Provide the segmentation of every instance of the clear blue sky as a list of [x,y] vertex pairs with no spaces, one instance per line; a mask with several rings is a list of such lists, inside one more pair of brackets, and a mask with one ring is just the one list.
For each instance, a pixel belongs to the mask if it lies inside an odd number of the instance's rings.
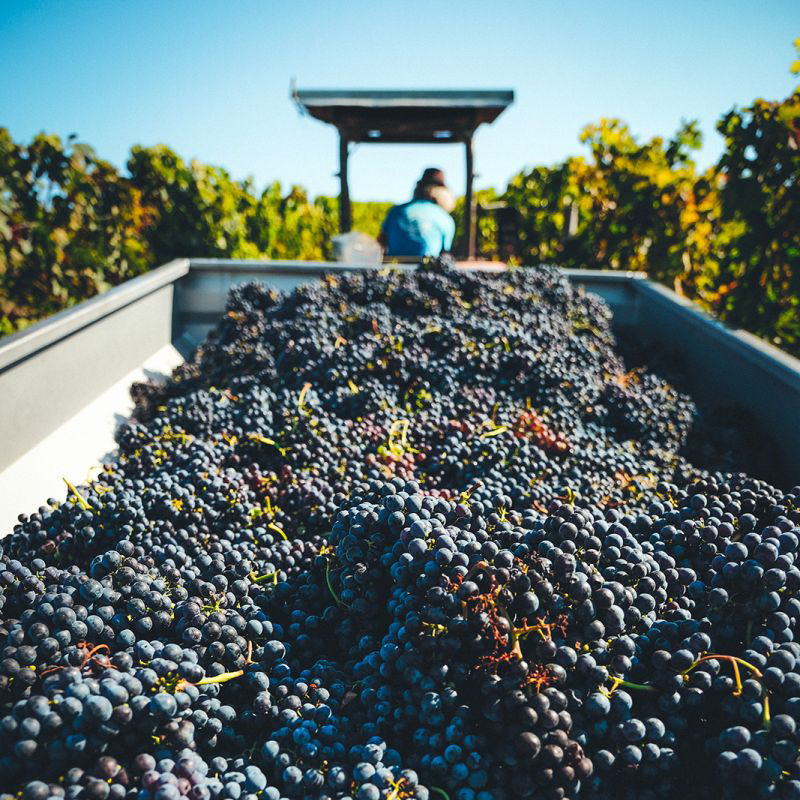
[[[236,178],[252,175],[260,186],[272,180],[306,185],[312,193],[337,193],[335,129],[299,115],[287,97],[292,75],[301,88],[514,88],[518,100],[493,126],[481,128],[476,139],[477,185],[502,187],[522,166],[554,162],[582,150],[577,137],[582,126],[603,116],[621,116],[640,137],[672,133],[683,118],[698,118],[707,141],[698,159],[703,166],[717,157],[721,143],[713,124],[721,112],[759,97],[784,97],[797,81],[787,72],[793,57],[792,40],[800,35],[800,0],[659,2],[603,0],[542,3],[534,0],[402,0],[273,2],[153,0],[88,2],[0,0],[0,122],[18,139],[27,140],[37,132],[76,133],[109,160],[122,167],[131,144],[167,143],[182,155],[225,166]],[[460,194],[464,173],[460,146],[360,146],[351,160],[351,191],[356,199],[404,200],[423,166],[441,165]]]

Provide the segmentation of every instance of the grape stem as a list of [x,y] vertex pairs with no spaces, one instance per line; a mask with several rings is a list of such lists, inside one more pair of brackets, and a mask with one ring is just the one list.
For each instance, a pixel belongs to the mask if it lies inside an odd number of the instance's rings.
[[192,682],[184,679],[177,684],[176,689],[181,690],[188,685],[197,686],[223,683],[234,679],[244,675],[244,670],[235,670],[237,671],[223,673],[215,676],[207,676],[196,682]]
[[76,487],[65,478],[62,478],[70,491],[74,494],[77,499],[80,506],[85,510],[90,510],[91,507],[84,497],[81,494]]
[[304,385],[301,390],[297,403],[298,410],[302,413],[308,413],[306,407],[304,403],[305,397],[312,384],[307,382]]
[[331,582],[330,575],[330,559],[327,559],[325,574],[326,583],[329,591],[337,604],[347,607],[347,605],[342,601],[340,599],[334,590]]
[[284,531],[280,527],[273,523],[269,523],[267,526],[268,529],[278,533],[283,539],[288,541],[288,537]]
[[643,691],[656,692],[657,688],[647,684],[642,684],[629,681],[616,677],[612,677],[611,679],[613,683],[612,692],[619,686],[623,686],[627,688]]
[[274,572],[266,573],[260,576],[256,576],[255,573],[251,572],[250,575],[251,580],[255,583],[260,583],[266,580],[271,578],[273,582],[273,585],[277,585],[278,581],[278,575],[277,571]]
[[720,654],[707,654],[696,661],[690,667],[685,670],[682,674],[686,675],[702,663],[709,660],[726,660],[731,662],[738,675],[738,664],[748,668],[754,674],[757,679],[761,680],[763,676],[759,669],[752,664],[739,657],[735,656]]
[[481,434],[479,438],[484,439],[496,436],[508,431],[510,429],[506,426],[502,426],[502,425],[491,430],[485,432]]
[[238,670],[230,672],[224,673],[216,676],[208,676],[195,683],[194,685],[206,685],[226,682],[236,678],[240,677],[244,674],[244,670]]
[[749,662],[736,656],[713,654],[709,654],[699,659],[681,674],[686,675],[694,669],[701,663],[708,660],[725,660],[730,662],[732,666],[736,683],[736,689],[733,694],[740,697],[743,689],[739,667],[740,665],[750,670],[750,671],[762,686],[764,689],[764,698],[762,720],[764,729],[769,730],[771,723],[771,714],[769,700],[769,692],[763,683],[763,674],[759,669]]

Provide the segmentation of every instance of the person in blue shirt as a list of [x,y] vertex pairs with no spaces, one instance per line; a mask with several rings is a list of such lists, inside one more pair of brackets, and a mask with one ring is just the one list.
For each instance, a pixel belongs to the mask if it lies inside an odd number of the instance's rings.
[[450,214],[455,204],[452,195],[446,185],[443,170],[428,167],[417,184],[411,201],[391,208],[385,218],[379,238],[380,244],[384,247],[386,256],[435,257],[452,248],[456,225]]

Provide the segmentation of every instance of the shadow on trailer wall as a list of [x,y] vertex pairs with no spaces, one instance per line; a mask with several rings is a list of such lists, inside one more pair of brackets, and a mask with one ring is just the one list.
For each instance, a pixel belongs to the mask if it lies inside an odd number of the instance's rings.
[[[3,444],[0,454],[0,536],[8,532],[18,512],[31,512],[49,497],[64,497],[63,477],[77,483],[85,479],[87,469],[114,449],[114,426],[131,412],[128,389],[132,382],[169,373],[202,340],[223,312],[231,286],[259,279],[279,290],[288,290],[328,272],[348,272],[365,267],[331,262],[286,262],[179,259],[0,341],[0,414]],[[686,389],[706,405],[744,408],[774,444],[775,472],[788,476],[789,484],[800,483],[800,361],[745,332],[732,331],[669,290],[648,281],[643,274],[586,270],[563,270],[568,279],[605,299],[613,311],[615,328],[627,338],[652,343],[679,354],[686,367]]]

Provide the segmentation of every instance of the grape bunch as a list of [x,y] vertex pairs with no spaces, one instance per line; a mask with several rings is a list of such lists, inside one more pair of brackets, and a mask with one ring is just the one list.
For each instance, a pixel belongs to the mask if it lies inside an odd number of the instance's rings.
[[[253,282],[232,289],[225,314],[194,355],[165,382],[134,385],[136,413],[118,432],[118,452],[97,474],[21,519],[0,545],[0,800],[292,800],[444,800],[728,798],[800,798],[800,500],[800,488],[729,470],[738,434],[654,371],[625,364],[605,305],[547,268],[469,274],[444,259],[414,271],[387,270],[332,276],[284,295]],[[704,436],[703,463],[692,463],[699,431]]]

